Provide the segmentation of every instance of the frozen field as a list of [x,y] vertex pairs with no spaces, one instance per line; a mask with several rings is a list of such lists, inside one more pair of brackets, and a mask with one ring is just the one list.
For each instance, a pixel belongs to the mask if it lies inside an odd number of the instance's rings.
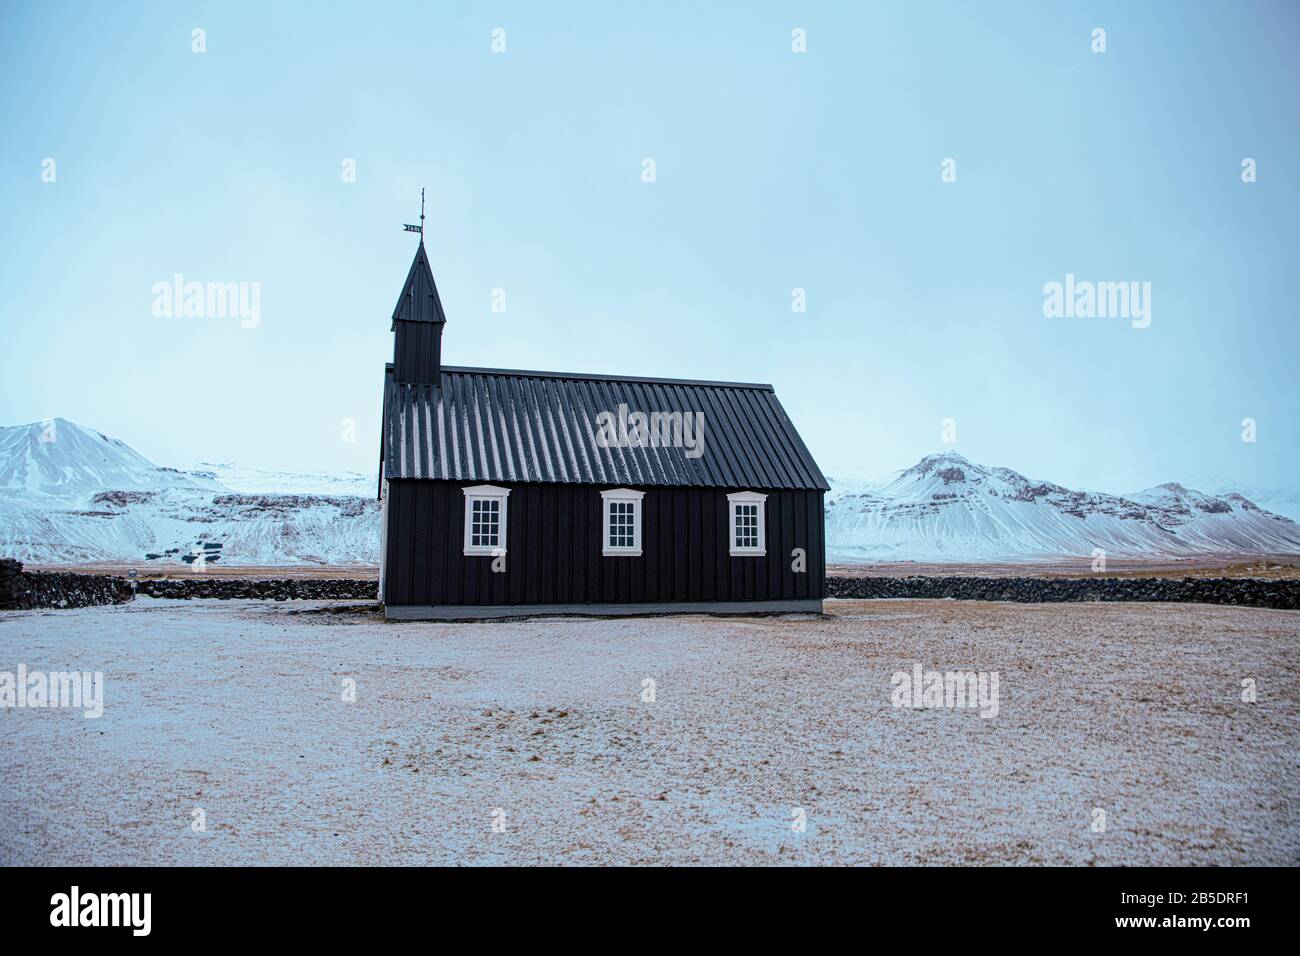
[[[320,605],[141,601],[118,608],[0,614],[0,671],[78,669],[105,672],[105,711],[97,720],[71,710],[0,710],[0,864],[608,863],[1300,864],[1300,613],[1188,605],[1019,605],[940,602],[829,602],[829,619],[554,620],[484,624],[384,624],[368,614],[291,613]],[[890,675],[917,662],[932,668],[999,672],[999,714],[986,720],[975,710],[910,710],[891,707]],[[1257,680],[1258,702],[1241,703],[1242,678]],[[344,678],[356,680],[356,702],[341,700]],[[806,832],[791,830],[795,807],[806,812]],[[1094,808],[1105,809],[1106,831],[1093,832]],[[642,701],[644,678],[655,680],[655,702]],[[197,807],[207,816],[204,833],[190,828]]]

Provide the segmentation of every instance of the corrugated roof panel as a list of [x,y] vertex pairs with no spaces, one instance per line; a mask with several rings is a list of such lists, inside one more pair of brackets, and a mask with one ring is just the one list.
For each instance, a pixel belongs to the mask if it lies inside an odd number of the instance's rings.
[[[734,383],[696,382],[451,367],[441,371],[441,387],[393,383],[391,373],[386,379],[384,438],[386,477],[502,482],[542,482],[642,486],[697,486],[768,489],[827,489],[827,483],[769,386]],[[680,416],[703,414],[702,455],[690,458],[682,440],[661,446],[655,441],[606,446],[597,441],[599,416],[605,411],[618,420],[621,405],[631,412]]]

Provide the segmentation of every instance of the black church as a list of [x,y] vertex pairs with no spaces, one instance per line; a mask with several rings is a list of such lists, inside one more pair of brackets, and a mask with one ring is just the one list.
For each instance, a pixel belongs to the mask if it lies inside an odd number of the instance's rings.
[[394,359],[385,367],[379,489],[382,508],[380,595],[390,619],[467,618],[549,613],[617,614],[821,611],[825,585],[823,497],[829,486],[769,385],[452,366],[441,364],[445,317],[422,238],[393,314]]

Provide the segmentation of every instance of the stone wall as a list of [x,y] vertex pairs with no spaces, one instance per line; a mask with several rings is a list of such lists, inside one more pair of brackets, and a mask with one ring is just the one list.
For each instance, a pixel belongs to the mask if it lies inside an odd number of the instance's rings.
[[[941,598],[1032,603],[1097,601],[1189,602],[1300,610],[1300,580],[1245,578],[1103,578],[958,577],[877,577],[833,576],[826,581],[829,597],[865,599],[898,598]],[[357,579],[243,579],[194,576],[174,579],[142,579],[137,582],[138,593],[158,598],[179,599],[337,600],[376,601],[377,581]],[[18,561],[0,559],[0,609],[67,608],[123,603],[132,599],[131,583],[122,577],[54,572],[25,572]]]
[[1120,601],[1223,604],[1285,609],[1300,609],[1300,581],[1251,578],[1104,578],[952,577],[863,577],[845,576],[827,578],[827,593],[829,597],[865,599],[896,598],[949,598],[963,600],[1004,601],[1031,603],[1104,601]]
[[7,609],[18,607],[18,598],[22,584],[22,566],[20,562],[9,559],[0,559],[0,608]]
[[[136,582],[136,593],[153,597],[175,599],[345,600],[377,601],[377,582],[372,580],[344,579],[257,579],[207,578],[196,576],[176,579],[141,579]],[[132,582],[120,576],[24,571],[20,562],[0,558],[0,609],[69,608],[122,603],[132,600]]]
[[123,578],[109,576],[55,572],[24,572],[20,562],[0,558],[0,609],[70,608],[123,603],[132,599],[130,584]]
[[270,579],[205,578],[196,574],[192,577],[172,579],[150,579],[138,581],[138,593],[158,598],[179,599],[255,599],[283,601],[293,599],[316,600],[357,600],[374,601],[378,599],[378,581],[359,579],[314,579],[310,578]]

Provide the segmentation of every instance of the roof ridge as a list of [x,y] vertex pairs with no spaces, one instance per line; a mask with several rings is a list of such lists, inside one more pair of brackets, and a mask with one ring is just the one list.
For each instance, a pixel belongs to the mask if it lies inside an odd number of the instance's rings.
[[775,392],[772,384],[709,380],[702,380],[605,374],[509,369],[443,365],[441,371],[447,373],[527,377],[595,381],[624,382],[752,389]]

